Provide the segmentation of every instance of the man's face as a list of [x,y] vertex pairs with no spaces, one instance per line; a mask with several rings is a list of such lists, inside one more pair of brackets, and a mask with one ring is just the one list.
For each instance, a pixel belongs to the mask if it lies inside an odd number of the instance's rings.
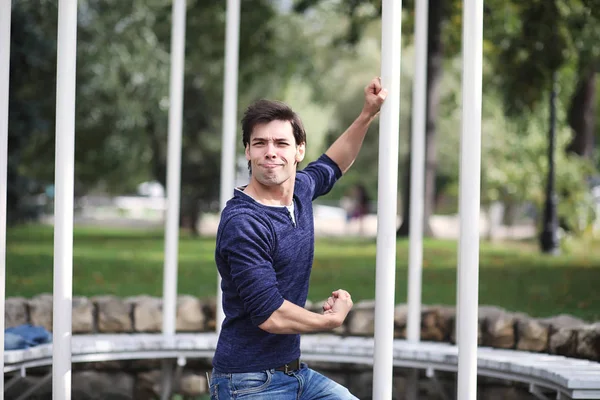
[[296,171],[296,164],[304,159],[305,143],[296,146],[291,123],[288,121],[275,120],[268,123],[255,126],[251,135],[250,141],[246,148],[245,152],[247,160],[251,162],[252,176],[260,183],[267,186],[272,186],[279,185],[287,181]]

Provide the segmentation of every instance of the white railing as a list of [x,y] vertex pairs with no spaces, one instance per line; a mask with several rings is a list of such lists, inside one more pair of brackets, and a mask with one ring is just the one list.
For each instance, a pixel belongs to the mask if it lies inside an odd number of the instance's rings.
[[[587,360],[569,358],[562,356],[511,350],[480,347],[477,351],[478,375],[528,384],[531,393],[541,399],[549,399],[548,391],[558,398],[587,399],[600,399],[600,363]],[[217,334],[213,332],[178,334],[167,338],[161,334],[121,334],[75,335],[72,339],[72,362],[76,363],[142,359],[165,359],[178,360],[175,375],[179,374],[189,358],[212,358],[217,344]],[[374,337],[342,337],[330,334],[303,335],[301,345],[302,359],[307,362],[328,362],[373,365],[374,347]],[[458,372],[458,347],[452,344],[436,342],[412,342],[396,339],[393,343],[393,367],[425,370],[427,378],[436,379],[436,371]],[[28,368],[52,365],[52,344],[47,344],[23,350],[6,351],[4,356],[5,374],[13,374],[13,378],[5,386],[6,391],[26,375]],[[26,395],[31,395],[36,388],[32,387]],[[451,399],[452,394],[445,394]]]

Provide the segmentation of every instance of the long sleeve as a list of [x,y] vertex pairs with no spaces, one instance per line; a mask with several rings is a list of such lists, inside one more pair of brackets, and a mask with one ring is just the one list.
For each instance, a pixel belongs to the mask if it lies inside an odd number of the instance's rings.
[[284,300],[278,289],[276,275],[271,254],[275,240],[268,226],[250,214],[241,213],[234,216],[225,225],[221,234],[220,255],[227,263],[230,269],[229,273],[244,306],[244,310],[249,314],[253,325],[258,326],[268,319],[272,313],[282,305]]

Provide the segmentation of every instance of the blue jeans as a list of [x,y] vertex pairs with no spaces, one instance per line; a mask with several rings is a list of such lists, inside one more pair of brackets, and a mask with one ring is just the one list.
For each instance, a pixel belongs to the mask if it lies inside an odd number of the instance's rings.
[[223,373],[213,370],[210,382],[210,388],[211,400],[245,399],[252,400],[311,400],[315,399],[324,400],[359,400],[343,386],[309,368],[305,363],[301,363],[301,369],[287,373],[280,371],[270,370],[248,373]]

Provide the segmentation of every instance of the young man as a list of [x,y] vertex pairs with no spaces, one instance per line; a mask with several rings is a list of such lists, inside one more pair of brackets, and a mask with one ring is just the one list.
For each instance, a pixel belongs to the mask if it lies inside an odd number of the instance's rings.
[[282,103],[263,100],[256,102],[246,110],[242,123],[243,142],[251,174],[249,185],[234,190],[234,195],[223,210],[218,230],[215,256],[217,267],[222,279],[223,305],[225,316],[213,361],[213,371],[210,383],[211,398],[220,400],[233,398],[256,399],[356,399],[346,388],[319,374],[300,362],[300,334],[330,330],[342,325],[353,304],[349,293],[341,289],[333,291],[320,314],[305,309],[314,250],[314,234],[312,201],[330,191],[334,184],[349,168],[357,157],[369,125],[378,114],[387,94],[378,78],[374,78],[365,89],[365,102],[360,115],[324,154],[301,171],[296,171],[305,154],[306,135],[300,119],[289,107]]

